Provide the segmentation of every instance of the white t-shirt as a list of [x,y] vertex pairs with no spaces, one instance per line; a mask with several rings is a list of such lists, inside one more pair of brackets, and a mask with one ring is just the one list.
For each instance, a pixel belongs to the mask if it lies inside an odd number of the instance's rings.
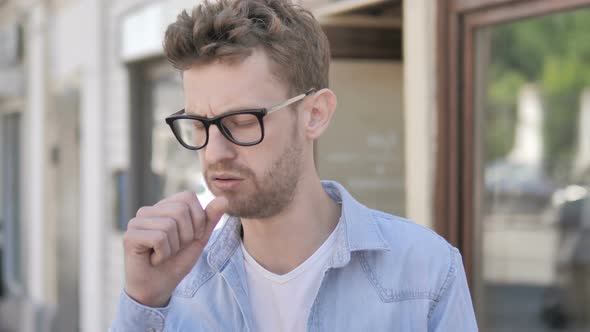
[[295,332],[306,331],[309,312],[318,292],[324,273],[328,265],[333,252],[336,238],[335,229],[317,251],[298,267],[286,274],[280,275],[270,272],[263,267],[250,256],[242,243],[241,247],[244,256],[249,296],[253,310],[254,326],[252,330],[262,332]]

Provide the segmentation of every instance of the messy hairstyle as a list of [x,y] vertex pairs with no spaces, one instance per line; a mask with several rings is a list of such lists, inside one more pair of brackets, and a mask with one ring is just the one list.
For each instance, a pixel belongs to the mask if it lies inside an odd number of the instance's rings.
[[249,56],[255,48],[263,49],[274,65],[273,71],[277,77],[289,86],[290,92],[301,93],[311,88],[319,89],[328,87],[330,51],[328,41],[320,25],[308,10],[288,0],[206,0],[191,10],[190,14],[185,10],[179,14],[176,21],[168,26],[165,34],[164,49],[169,62],[176,68],[182,71],[194,65],[207,64],[216,60],[233,62],[242,60]]

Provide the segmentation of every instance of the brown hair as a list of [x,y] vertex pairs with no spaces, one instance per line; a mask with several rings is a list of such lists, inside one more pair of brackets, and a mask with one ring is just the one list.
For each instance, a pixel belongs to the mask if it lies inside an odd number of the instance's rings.
[[178,16],[176,21],[168,26],[165,36],[164,45],[165,54],[172,65],[179,70],[185,70],[196,64],[209,63],[215,60],[239,61],[250,55],[254,48],[261,47],[277,67],[277,77],[287,83],[292,93],[301,93],[311,88],[319,89],[328,87],[328,80],[330,53],[328,41],[319,24],[308,10],[287,0],[206,0],[193,9],[190,16],[185,9]]

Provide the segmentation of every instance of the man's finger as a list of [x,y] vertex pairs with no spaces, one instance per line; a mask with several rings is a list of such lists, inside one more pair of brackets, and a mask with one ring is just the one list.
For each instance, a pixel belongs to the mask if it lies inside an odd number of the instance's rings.
[[165,232],[167,236],[169,243],[171,251],[171,255],[173,255],[181,249],[181,245],[178,222],[174,219],[169,217],[154,217],[150,218],[140,218],[133,219],[136,221],[133,229],[144,230],[157,230]]
[[127,248],[127,252],[139,255],[149,254],[150,263],[155,266],[159,264],[171,255],[171,249],[167,235],[164,231],[154,230],[132,229],[134,230],[129,230],[125,233],[124,244]]
[[219,196],[214,199],[209,203],[205,209],[205,213],[207,218],[205,233],[205,237],[208,239],[217,224],[223,215],[227,211],[229,207],[229,203],[225,197]]
[[195,239],[194,223],[191,210],[187,203],[181,200],[160,202],[155,206],[149,207],[144,207],[138,211],[137,216],[142,218],[167,217],[165,218],[172,217],[177,223],[178,231],[180,243],[180,247],[185,247],[189,245],[191,241]]
[[189,207],[192,220],[193,227],[194,233],[194,238],[197,239],[202,238],[206,231],[206,215],[199,200],[194,192],[188,191],[178,193],[162,200],[156,204],[156,206],[168,203],[175,202],[181,202],[185,203]]

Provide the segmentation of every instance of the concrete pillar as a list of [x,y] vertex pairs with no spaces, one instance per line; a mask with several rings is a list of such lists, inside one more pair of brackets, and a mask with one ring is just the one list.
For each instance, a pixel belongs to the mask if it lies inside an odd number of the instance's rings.
[[81,120],[81,164],[80,251],[80,300],[81,330],[85,332],[97,332],[107,330],[104,314],[104,298],[105,260],[104,253],[106,245],[105,231],[108,227],[106,208],[106,193],[105,144],[106,99],[105,88],[106,75],[105,18],[105,2],[100,0],[85,0],[84,4],[87,13],[94,13],[86,18],[85,25],[88,40],[93,42],[85,44],[87,57],[82,77]]
[[40,318],[46,308],[47,300],[46,277],[47,273],[46,264],[47,227],[46,220],[47,206],[45,200],[46,181],[45,172],[48,166],[48,153],[45,125],[48,102],[48,73],[47,69],[48,55],[47,49],[48,37],[48,12],[45,3],[40,2],[30,2],[27,12],[24,47],[26,51],[25,66],[27,67],[25,84],[26,98],[22,121],[22,190],[21,203],[22,213],[21,238],[24,242],[23,249],[23,281],[25,288],[22,302],[19,307],[20,316],[19,331],[30,332],[39,330],[36,320]]
[[433,227],[432,205],[433,185],[433,177],[435,158],[434,152],[435,132],[434,120],[436,107],[435,40],[435,25],[436,1],[428,0],[407,0],[403,2],[404,78],[404,99],[405,137],[406,213],[408,218],[427,227]]
[[45,300],[44,282],[45,270],[44,254],[45,250],[45,237],[44,170],[47,165],[45,138],[45,116],[47,108],[47,16],[47,11],[43,3],[36,3],[30,12],[27,30],[28,35],[26,46],[28,56],[26,60],[28,66],[27,75],[27,106],[23,116],[23,134],[24,173],[29,175],[24,179],[23,219],[25,226],[26,240],[28,244],[28,260],[26,264],[27,287],[29,295],[34,304],[42,304]]

